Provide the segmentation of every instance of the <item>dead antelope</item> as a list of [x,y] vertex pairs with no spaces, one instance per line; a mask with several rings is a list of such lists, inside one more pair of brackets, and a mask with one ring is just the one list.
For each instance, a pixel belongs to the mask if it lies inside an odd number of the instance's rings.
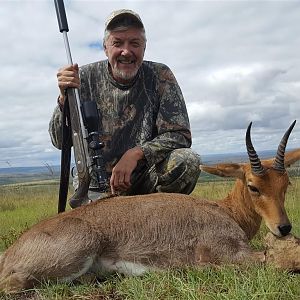
[[93,203],[55,216],[37,224],[27,231],[10,247],[4,252],[0,259],[0,291],[13,292],[32,287],[35,284],[45,280],[71,281],[88,272],[102,273],[111,272],[138,275],[148,270],[159,270],[170,267],[177,267],[190,265],[197,266],[213,263],[240,263],[246,261],[260,261],[264,256],[249,249],[248,241],[257,233],[263,218],[272,233],[279,237],[287,235],[292,228],[284,207],[285,194],[289,183],[288,175],[285,168],[300,159],[300,149],[285,154],[286,143],[295,123],[295,121],[283,136],[275,160],[260,161],[252,145],[250,137],[250,124],[245,137],[250,164],[220,164],[214,167],[202,166],[201,169],[212,174],[238,178],[231,192],[225,199],[214,202],[187,195],[162,193],[139,196],[116,197]]

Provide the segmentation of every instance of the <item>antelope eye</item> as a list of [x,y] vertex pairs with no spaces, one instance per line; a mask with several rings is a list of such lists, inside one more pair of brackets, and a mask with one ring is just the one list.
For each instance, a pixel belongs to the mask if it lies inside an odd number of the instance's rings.
[[254,186],[248,184],[248,187],[250,191],[254,193],[258,193],[259,194],[260,193],[258,189]]

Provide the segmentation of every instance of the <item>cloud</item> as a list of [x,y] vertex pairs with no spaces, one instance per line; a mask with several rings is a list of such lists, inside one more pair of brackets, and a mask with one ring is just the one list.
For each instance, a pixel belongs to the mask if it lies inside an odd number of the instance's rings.
[[[284,132],[293,120],[298,118],[300,114],[299,98],[300,92],[300,62],[299,58],[300,40],[300,3],[296,1],[144,1],[65,1],[70,32],[68,33],[73,60],[80,65],[106,58],[102,49],[102,43],[105,20],[112,10],[125,7],[137,11],[143,19],[148,40],[145,59],[162,62],[170,66],[178,81],[185,97],[193,134],[193,147],[199,154],[207,154],[245,151],[244,136],[249,122],[253,121],[253,143],[257,149],[275,149]],[[0,167],[7,167],[7,160],[14,166],[31,165],[58,164],[60,152],[51,145],[48,133],[48,123],[55,106],[58,93],[56,78],[57,70],[67,62],[62,35],[59,31],[53,2],[40,0],[25,0],[21,1],[1,1],[0,22],[1,41],[0,104]],[[287,146],[295,148],[300,146],[300,125],[298,121]]]

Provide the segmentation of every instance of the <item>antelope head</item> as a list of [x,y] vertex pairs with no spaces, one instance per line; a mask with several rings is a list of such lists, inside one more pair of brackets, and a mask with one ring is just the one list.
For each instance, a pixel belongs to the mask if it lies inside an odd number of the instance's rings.
[[284,206],[285,196],[289,183],[289,178],[286,169],[286,165],[288,166],[295,161],[292,161],[294,157],[292,154],[285,156],[285,150],[289,136],[296,122],[294,121],[285,133],[280,142],[275,159],[267,160],[261,162],[251,142],[250,132],[252,123],[249,124],[246,134],[246,146],[250,162],[245,171],[245,178],[248,190],[255,210],[264,220],[266,225],[273,234],[280,237],[289,234],[292,228],[291,224],[289,220]]
[[295,120],[284,135],[278,147],[277,153],[274,159],[264,160],[260,160],[252,144],[250,134],[252,123],[249,124],[246,134],[246,143],[247,151],[250,163],[244,164],[219,164],[215,167],[201,166],[201,169],[209,173],[220,176],[233,177],[238,179],[231,193],[225,199],[221,200],[220,205],[226,208],[230,215],[237,221],[247,234],[249,238],[253,237],[259,228],[262,219],[264,220],[267,227],[273,234],[279,237],[285,236],[289,234],[292,228],[284,206],[285,196],[289,183],[289,179],[286,168],[295,162],[300,159],[300,149],[285,153],[286,145],[290,134],[296,122]]

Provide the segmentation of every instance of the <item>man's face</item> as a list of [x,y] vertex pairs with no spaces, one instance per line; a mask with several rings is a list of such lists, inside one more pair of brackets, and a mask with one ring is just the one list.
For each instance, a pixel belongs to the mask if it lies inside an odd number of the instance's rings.
[[139,29],[135,28],[131,28],[125,31],[121,31],[111,32],[108,38],[105,43],[105,53],[108,58],[111,68],[112,74],[115,80],[121,83],[127,83],[131,81],[135,76],[137,74],[138,70],[142,63],[144,55],[145,49],[145,42],[143,32]]

